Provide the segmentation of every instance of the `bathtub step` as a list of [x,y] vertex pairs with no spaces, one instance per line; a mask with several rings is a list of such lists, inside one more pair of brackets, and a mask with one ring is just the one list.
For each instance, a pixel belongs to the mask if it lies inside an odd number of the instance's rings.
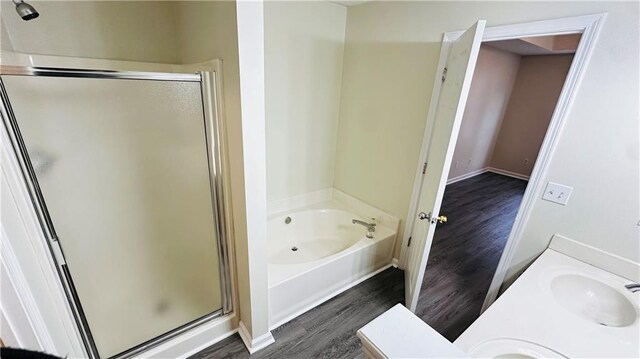
[[361,339],[363,351],[366,357],[371,359],[394,358],[459,358],[467,355],[402,305],[398,304],[357,331],[357,336]]

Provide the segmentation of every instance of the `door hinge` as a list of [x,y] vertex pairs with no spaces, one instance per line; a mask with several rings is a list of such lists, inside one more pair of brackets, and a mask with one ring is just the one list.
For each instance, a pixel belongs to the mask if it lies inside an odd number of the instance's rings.
[[51,241],[52,250],[58,265],[62,265],[66,264],[66,261],[59,242],[57,239]]
[[422,174],[425,174],[426,173],[427,165],[429,163],[425,162],[423,165]]
[[408,248],[411,244],[412,238],[413,237],[409,237],[407,245]]
[[448,69],[446,67],[443,69],[442,78],[442,82],[445,82],[447,74]]

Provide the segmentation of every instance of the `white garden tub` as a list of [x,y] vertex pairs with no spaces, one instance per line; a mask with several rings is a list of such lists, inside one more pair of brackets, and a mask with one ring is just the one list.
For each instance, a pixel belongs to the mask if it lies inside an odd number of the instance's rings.
[[369,222],[371,218],[364,218],[332,201],[323,205],[282,213],[270,218],[268,222],[268,274],[269,288],[270,326],[275,327],[295,317],[360,282],[391,263],[396,231],[377,222],[374,238],[366,238],[366,227],[352,223],[352,218]]

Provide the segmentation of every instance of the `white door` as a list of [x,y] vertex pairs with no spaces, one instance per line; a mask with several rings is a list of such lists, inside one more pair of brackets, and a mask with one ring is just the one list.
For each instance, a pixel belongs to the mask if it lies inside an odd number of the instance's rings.
[[412,232],[405,275],[405,285],[406,305],[411,311],[415,311],[433,238],[446,183],[474,71],[482,39],[486,21],[480,20],[453,42],[448,44],[443,44],[443,50],[450,49],[445,69],[445,79],[441,87],[427,159],[427,166],[420,191],[420,195],[416,213],[417,217]]

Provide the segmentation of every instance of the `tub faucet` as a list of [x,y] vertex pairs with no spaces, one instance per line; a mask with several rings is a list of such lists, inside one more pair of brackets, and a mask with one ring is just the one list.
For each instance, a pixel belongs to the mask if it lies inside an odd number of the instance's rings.
[[361,225],[367,228],[366,238],[373,238],[373,232],[375,232],[375,228],[376,224],[374,223],[369,223],[356,219],[352,219],[352,223]]
[[636,283],[632,283],[632,284],[625,285],[625,288],[630,291],[634,293],[640,291],[640,284]]

